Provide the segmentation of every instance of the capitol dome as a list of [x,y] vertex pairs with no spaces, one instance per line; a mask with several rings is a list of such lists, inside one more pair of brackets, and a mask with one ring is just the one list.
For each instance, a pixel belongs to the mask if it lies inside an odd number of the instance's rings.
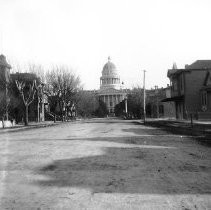
[[100,88],[98,92],[99,100],[103,101],[105,103],[108,110],[110,116],[115,116],[114,109],[115,111],[115,106],[124,100],[126,96],[126,91],[122,88],[124,88],[120,81],[120,77],[118,73],[117,69],[114,63],[112,63],[110,57],[108,57],[108,61],[107,62],[103,67],[102,71],[102,75],[100,78]]
[[117,76],[118,75],[117,70],[115,64],[114,64],[110,61],[110,57],[108,57],[108,61],[104,66],[102,72],[102,76]]
[[109,88],[120,89],[120,78],[117,71],[116,66],[110,61],[110,57],[108,57],[108,62],[103,66],[102,75],[100,79],[100,89],[107,89]]

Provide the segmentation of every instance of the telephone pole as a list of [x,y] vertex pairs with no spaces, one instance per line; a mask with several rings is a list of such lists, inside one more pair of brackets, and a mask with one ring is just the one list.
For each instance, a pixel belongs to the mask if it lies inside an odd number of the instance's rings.
[[158,96],[159,93],[158,86],[155,86],[155,90],[156,100],[156,117],[159,118],[159,109]]
[[144,74],[143,79],[143,102],[144,116],[143,115],[144,125],[146,121],[146,100],[145,85],[145,76],[146,70],[143,70]]
[[126,119],[128,117],[127,112],[128,112],[127,101],[127,95],[125,98],[125,109]]

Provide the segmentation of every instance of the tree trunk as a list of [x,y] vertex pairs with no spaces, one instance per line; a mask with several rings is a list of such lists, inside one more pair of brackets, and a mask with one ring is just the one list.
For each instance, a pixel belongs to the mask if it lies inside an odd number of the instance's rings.
[[37,122],[40,122],[40,109],[39,104],[40,106],[39,101],[39,97],[38,97],[37,110]]
[[28,126],[28,105],[25,105],[25,126]]

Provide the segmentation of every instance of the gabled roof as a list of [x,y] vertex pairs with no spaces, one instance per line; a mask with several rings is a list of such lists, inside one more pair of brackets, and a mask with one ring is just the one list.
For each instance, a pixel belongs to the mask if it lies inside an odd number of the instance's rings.
[[167,73],[167,77],[169,77],[173,75],[179,71],[179,69],[169,69]]
[[210,69],[211,67],[211,60],[198,60],[196,61],[190,65],[186,65],[185,68],[186,69]]

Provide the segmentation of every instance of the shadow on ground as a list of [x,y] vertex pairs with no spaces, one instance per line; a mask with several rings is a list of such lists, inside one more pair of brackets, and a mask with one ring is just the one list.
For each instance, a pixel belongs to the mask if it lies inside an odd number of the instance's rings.
[[[176,159],[174,155],[179,151],[169,145],[169,147],[152,145],[152,144],[147,147],[137,139],[129,142],[124,138],[124,143],[127,143],[133,146],[125,144],[125,148],[121,145],[114,147],[101,147],[102,155],[83,157],[81,158],[56,160],[49,164],[35,170],[35,173],[46,176],[45,180],[39,180],[33,183],[43,187],[73,187],[89,189],[94,193],[128,193],[151,194],[199,194],[211,193],[211,185],[209,177],[211,170],[210,166],[205,164],[200,165],[197,161],[189,161],[197,158],[190,155],[188,160]],[[122,143],[122,138],[116,139],[110,138],[104,139],[98,137],[98,141],[105,141]],[[97,138],[87,140],[91,141],[97,141]]]

